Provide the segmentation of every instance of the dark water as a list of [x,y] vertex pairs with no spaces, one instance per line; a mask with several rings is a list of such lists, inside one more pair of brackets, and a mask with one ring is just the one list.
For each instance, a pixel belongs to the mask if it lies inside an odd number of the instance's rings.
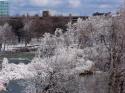
[[35,86],[33,80],[31,79],[22,79],[20,80],[14,80],[10,81],[7,87],[7,91],[4,93],[28,93],[26,92],[31,93],[35,93],[36,89],[35,91]]
[[20,84],[23,82],[25,82],[25,80],[18,80],[14,81],[10,81],[10,83],[9,83],[7,88],[7,92],[4,93],[23,93],[23,91],[25,88],[26,87]]

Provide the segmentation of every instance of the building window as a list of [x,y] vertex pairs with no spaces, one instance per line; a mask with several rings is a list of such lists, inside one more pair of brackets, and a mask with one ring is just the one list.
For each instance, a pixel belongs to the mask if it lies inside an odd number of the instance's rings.
[[9,14],[9,5],[8,1],[0,1],[0,16],[8,16]]

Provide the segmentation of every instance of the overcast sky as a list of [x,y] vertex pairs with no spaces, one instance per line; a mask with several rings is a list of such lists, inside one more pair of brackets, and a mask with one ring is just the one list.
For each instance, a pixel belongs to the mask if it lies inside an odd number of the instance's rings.
[[123,0],[9,0],[10,4],[10,14],[12,15],[21,14],[21,15],[25,13],[26,14],[27,12],[33,15],[34,14],[39,14],[44,10],[50,10],[53,15],[59,15],[63,14],[64,15],[69,15],[67,14],[71,13],[75,15],[90,15],[95,12],[97,11],[100,12],[110,12],[110,11],[114,12],[118,10],[121,6],[123,2]]

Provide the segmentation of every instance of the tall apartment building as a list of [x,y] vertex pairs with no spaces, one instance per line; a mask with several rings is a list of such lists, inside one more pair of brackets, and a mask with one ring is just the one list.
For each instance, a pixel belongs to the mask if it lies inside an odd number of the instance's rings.
[[0,0],[0,16],[4,17],[2,16],[8,16],[9,14],[9,2],[6,0]]

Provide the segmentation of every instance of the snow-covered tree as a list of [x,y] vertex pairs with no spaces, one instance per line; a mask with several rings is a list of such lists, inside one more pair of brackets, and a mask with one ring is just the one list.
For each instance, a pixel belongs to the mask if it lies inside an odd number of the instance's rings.
[[[93,62],[89,60],[85,60],[84,58],[84,54],[82,50],[80,49],[75,48],[71,47],[65,47],[61,48],[56,48],[53,56],[49,57],[39,58],[35,58],[32,63],[36,63],[39,62],[39,66],[36,66],[36,68],[38,72],[38,76],[36,78],[36,84],[39,92],[45,92],[52,93],[61,92],[63,93],[68,92],[77,93],[79,90],[79,75],[82,74],[92,74],[94,70],[94,64]],[[43,75],[43,71],[44,71],[48,74],[43,78],[42,79]],[[44,66],[44,68],[46,70],[41,69],[42,67],[40,66]],[[71,84],[72,84],[70,89],[69,87],[67,86]],[[44,65],[42,65],[43,63]]]
[[[5,58],[3,64],[3,68],[0,74],[1,78],[3,76],[10,80],[11,79],[30,78],[30,84],[28,84],[32,86],[28,86],[26,91],[29,93],[32,92],[27,89],[33,88],[34,89],[36,93],[79,93],[79,85],[81,85],[79,81],[79,75],[84,75],[82,76],[90,75],[97,72],[94,70],[98,69],[102,71],[112,72],[116,71],[117,72],[120,70],[115,70],[113,69],[121,67],[121,63],[124,63],[124,45],[125,47],[124,38],[124,23],[122,23],[122,18],[116,17],[95,16],[93,17],[89,17],[88,19],[84,20],[79,18],[76,23],[68,23],[67,25],[67,29],[68,30],[64,31],[61,29],[57,28],[55,32],[55,34],[45,33],[41,39],[41,44],[38,50],[37,54],[30,64],[26,65],[22,64],[17,65],[13,64],[8,64],[7,60]],[[26,30],[30,27],[28,26],[30,25],[26,24],[25,28]],[[22,71],[25,70],[25,72]]]
[[[55,34],[56,35],[48,34],[50,33],[45,33],[43,38],[41,38],[41,45],[39,49],[38,50],[38,55],[34,59],[32,63],[36,63],[39,62],[39,66],[36,66],[36,70],[38,73],[38,75],[35,80],[36,80],[37,89],[38,93],[41,92],[55,93],[58,92],[66,93],[67,92],[78,93],[79,89],[79,75],[81,74],[85,75],[88,74],[93,74],[94,68],[95,67],[93,62],[88,59],[86,59],[86,56],[83,49],[80,46],[79,39],[80,31],[77,31],[81,28],[75,28],[78,27],[81,23],[81,21],[78,21],[78,25],[77,27],[77,23],[75,24],[73,24],[69,23],[68,26],[67,32],[64,33],[63,34],[61,29],[56,29]],[[47,74],[44,78],[43,80],[42,76],[43,78],[43,72],[44,70]],[[42,65],[43,66],[42,64],[46,65],[44,66],[45,70],[39,68],[44,68],[40,66]],[[71,87],[67,87],[71,84],[72,82],[72,86]]]

